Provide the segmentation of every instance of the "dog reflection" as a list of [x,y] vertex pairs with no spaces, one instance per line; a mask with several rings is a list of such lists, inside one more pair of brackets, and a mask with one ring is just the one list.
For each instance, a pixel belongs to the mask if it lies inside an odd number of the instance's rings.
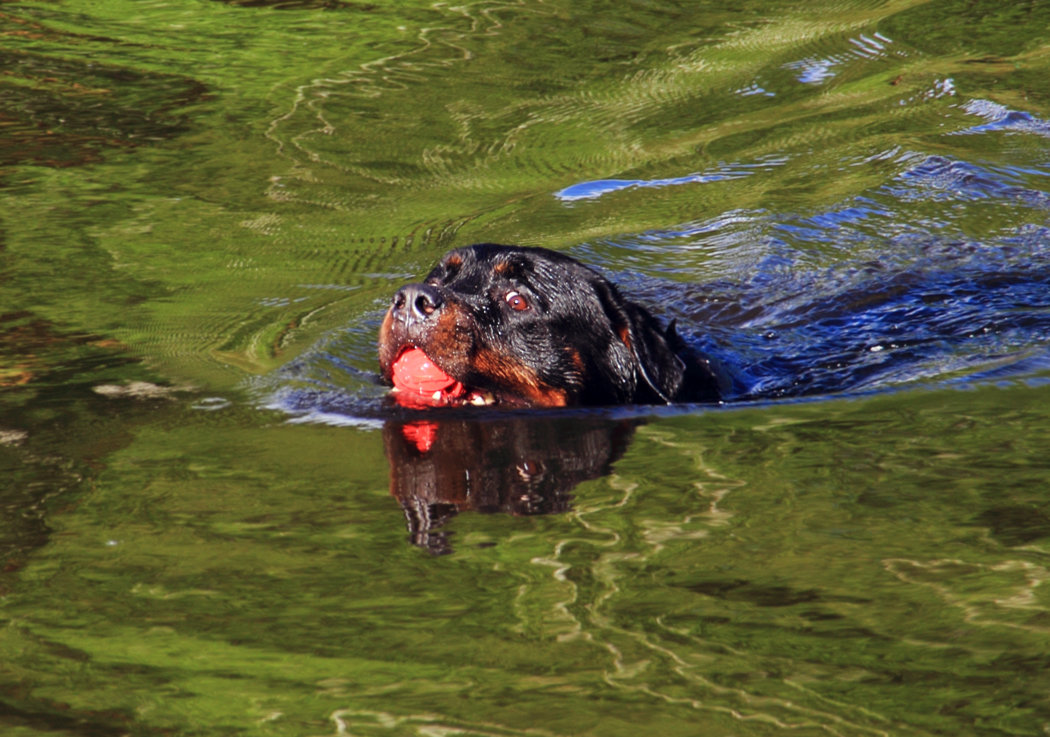
[[390,491],[404,509],[411,543],[438,555],[451,552],[449,533],[439,529],[453,516],[463,510],[520,515],[562,513],[571,507],[572,491],[580,482],[609,474],[612,463],[621,457],[633,432],[634,423],[593,419],[541,420],[516,418],[478,421],[467,420],[388,422],[384,429],[384,443],[390,466]]

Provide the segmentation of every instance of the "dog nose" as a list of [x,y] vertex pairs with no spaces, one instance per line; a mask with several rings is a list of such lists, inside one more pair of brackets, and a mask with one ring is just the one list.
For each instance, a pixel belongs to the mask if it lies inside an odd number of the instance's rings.
[[426,319],[442,308],[443,300],[439,291],[435,288],[425,284],[412,284],[402,287],[395,295],[393,301],[393,309],[396,313],[400,312],[404,318]]

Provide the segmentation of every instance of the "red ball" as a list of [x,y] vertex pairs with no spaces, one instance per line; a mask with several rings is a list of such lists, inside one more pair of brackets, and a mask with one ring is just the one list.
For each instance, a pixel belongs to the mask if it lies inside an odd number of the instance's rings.
[[[443,401],[462,393],[462,386],[439,367],[420,349],[413,347],[405,351],[397,358],[392,367],[392,380],[395,387],[401,391],[416,394],[428,400]],[[435,393],[440,393],[440,397],[434,398]]]

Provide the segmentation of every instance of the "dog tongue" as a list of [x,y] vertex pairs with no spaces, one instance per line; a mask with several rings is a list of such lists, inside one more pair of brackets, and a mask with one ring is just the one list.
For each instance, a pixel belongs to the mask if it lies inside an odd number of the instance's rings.
[[395,387],[402,391],[410,392],[435,401],[442,401],[449,397],[455,397],[464,392],[463,386],[438,367],[422,350],[413,347],[405,351],[397,358],[392,367],[392,380]]

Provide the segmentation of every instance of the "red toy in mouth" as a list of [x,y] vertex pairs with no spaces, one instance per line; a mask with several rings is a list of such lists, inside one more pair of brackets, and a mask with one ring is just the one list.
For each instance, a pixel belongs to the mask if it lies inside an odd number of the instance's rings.
[[422,350],[411,345],[402,351],[391,367],[391,376],[394,387],[408,402],[432,405],[443,405],[452,403],[466,395],[466,388],[458,381],[448,375]]
[[391,366],[391,380],[394,386],[393,396],[398,403],[406,407],[457,406],[467,405],[482,406],[495,404],[496,400],[492,393],[466,387],[459,381],[448,375],[422,350],[410,344],[404,348]]

